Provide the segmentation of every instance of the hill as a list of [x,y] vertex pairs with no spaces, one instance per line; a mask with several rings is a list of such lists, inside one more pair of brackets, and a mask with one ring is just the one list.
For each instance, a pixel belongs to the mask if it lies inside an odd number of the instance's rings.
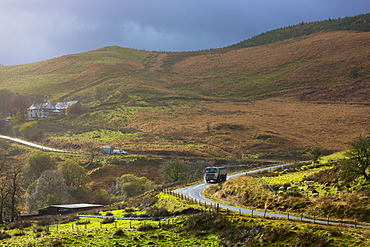
[[229,46],[229,48],[241,48],[262,45],[290,38],[298,37],[311,34],[320,32],[337,31],[342,31],[349,30],[367,32],[365,31],[370,31],[370,14],[357,15],[359,16],[325,20],[307,23],[303,22],[297,25],[290,26],[277,29],[266,32],[256,36],[233,45]]
[[118,146],[136,154],[192,157],[225,158],[274,153],[280,156],[280,152],[303,152],[313,146],[320,146],[329,152],[339,151],[348,148],[347,143],[366,131],[370,124],[368,116],[370,85],[370,32],[342,31],[319,32],[253,47],[216,49],[204,51],[172,53],[141,51],[114,46],[79,54],[69,55],[33,64],[0,67],[0,87],[39,99],[51,99],[56,101],[80,100],[86,109],[81,115],[38,121],[44,133],[43,141],[60,148],[68,148],[87,139],[94,140],[98,145],[109,144]]

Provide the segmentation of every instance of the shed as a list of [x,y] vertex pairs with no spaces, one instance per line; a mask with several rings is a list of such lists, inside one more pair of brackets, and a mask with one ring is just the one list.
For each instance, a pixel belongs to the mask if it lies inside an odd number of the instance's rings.
[[38,209],[39,215],[41,216],[46,215],[50,215],[67,214],[96,209],[102,207],[103,207],[103,205],[95,204],[85,204],[82,203],[78,204],[74,204],[56,205],[52,205]]

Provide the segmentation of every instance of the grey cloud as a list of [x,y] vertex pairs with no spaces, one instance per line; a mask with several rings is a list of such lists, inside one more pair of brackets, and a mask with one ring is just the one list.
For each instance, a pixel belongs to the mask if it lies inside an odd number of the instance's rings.
[[233,44],[268,30],[298,23],[356,15],[369,12],[370,4],[369,0],[325,0],[232,0],[228,1],[220,0],[74,0],[53,1],[47,0],[1,0],[0,5],[0,64],[8,65],[34,62],[67,54],[87,51],[111,45],[118,45],[131,48],[149,50],[176,51],[195,50],[222,47]]

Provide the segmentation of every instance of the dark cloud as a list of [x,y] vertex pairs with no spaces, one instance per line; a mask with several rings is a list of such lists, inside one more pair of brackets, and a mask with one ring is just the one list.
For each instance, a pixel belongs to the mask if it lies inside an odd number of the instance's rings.
[[367,13],[370,9],[370,1],[366,0],[250,0],[139,0],[62,0],[58,1],[42,0],[1,0],[0,5],[0,64],[8,65],[35,62],[67,54],[87,51],[111,45],[118,45],[130,48],[163,51],[179,51],[196,50],[222,47],[233,44],[266,31],[303,22],[350,16]]

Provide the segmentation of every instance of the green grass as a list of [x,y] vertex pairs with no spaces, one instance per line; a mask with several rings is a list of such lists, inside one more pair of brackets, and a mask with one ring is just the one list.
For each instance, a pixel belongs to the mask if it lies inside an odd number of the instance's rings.
[[[57,246],[57,244],[65,246],[159,246],[219,246],[228,242],[233,247],[237,241],[249,242],[248,246],[270,246],[274,244],[278,246],[292,245],[296,243],[319,244],[330,242],[330,246],[368,246],[370,240],[367,230],[356,228],[329,226],[317,224],[277,219],[271,219],[234,214],[227,214],[216,215],[210,214],[199,214],[195,216],[183,216],[155,221],[147,220],[142,221],[132,220],[116,220],[112,223],[102,224],[103,219],[81,217],[76,221],[66,223],[52,224],[46,227],[38,227],[34,225],[23,229],[5,230],[8,235],[22,232],[26,235],[14,237],[0,241],[0,246]],[[175,212],[191,208],[196,208],[200,206],[167,194],[156,194],[157,202],[151,207],[165,208],[170,211]],[[100,214],[105,216],[108,212],[117,217],[122,215],[124,209],[101,212]],[[112,234],[119,230],[123,230],[124,236],[113,236]],[[140,208],[134,208],[135,213],[145,213],[145,209],[139,212]],[[34,229],[44,229],[40,232],[35,234]],[[75,224],[81,221],[85,224]]]
[[[56,224],[48,227],[49,233],[44,232],[39,234],[31,232],[31,229],[24,229],[25,236],[14,237],[10,239],[1,241],[0,246],[50,246],[60,243],[64,246],[115,246],[119,245],[128,246],[133,246],[139,244],[143,246],[153,245],[158,246],[172,246],[175,241],[177,246],[189,246],[189,244],[197,246],[217,246],[219,241],[213,234],[200,237],[189,234],[183,234],[178,230],[183,226],[184,218],[179,218],[160,221],[123,221],[117,220],[113,223],[107,224],[101,224],[102,220],[100,219],[87,218],[81,217],[81,221],[90,221],[90,224],[80,225],[76,225],[74,221],[66,224]],[[123,229],[125,236],[115,237],[111,235],[119,229]],[[144,225],[151,225],[153,229],[148,231],[139,231],[138,228]],[[162,228],[160,224],[170,226],[167,228]],[[11,234],[19,230],[6,231]]]
[[109,143],[116,142],[124,140],[129,140],[138,138],[142,135],[141,134],[140,132],[132,133],[122,133],[121,131],[107,130],[93,130],[95,131],[90,131],[79,134],[72,134],[68,136],[61,137],[61,139],[83,140],[95,140],[96,142],[103,143]]

